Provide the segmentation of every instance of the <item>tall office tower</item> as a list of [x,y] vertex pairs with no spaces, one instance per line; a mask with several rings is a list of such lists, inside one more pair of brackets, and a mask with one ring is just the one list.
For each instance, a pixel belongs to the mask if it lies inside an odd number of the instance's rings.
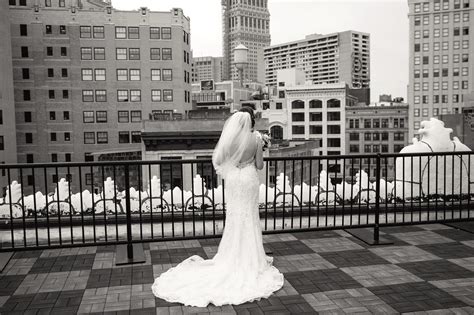
[[110,152],[140,152],[142,121],[154,112],[169,113],[183,113],[192,107],[191,96],[190,22],[181,9],[173,9],[167,12],[151,12],[147,8],[131,11],[119,11],[110,6],[110,1],[90,0],[27,1],[23,0],[9,0],[9,15],[11,34],[15,101],[17,124],[18,162],[55,162],[92,160],[91,153]]
[[[12,53],[8,3],[5,1],[0,1],[0,84],[0,163],[17,163],[17,157],[15,111],[12,60]],[[0,177],[0,181],[2,188],[7,182],[7,177],[4,171]]]
[[420,121],[444,114],[450,114],[461,113],[464,106],[465,95],[473,92],[473,77],[474,71],[472,67],[474,58],[472,46],[474,32],[470,31],[472,20],[470,16],[473,10],[469,0],[435,0],[431,1],[409,0],[409,73],[408,102],[411,107],[409,111],[409,135],[411,139],[420,127]]
[[212,80],[215,82],[221,82],[223,77],[222,73],[223,69],[223,57],[214,57],[208,56],[206,57],[196,57],[192,58],[192,81],[197,82],[207,80]]
[[239,80],[239,75],[234,63],[234,48],[241,44],[248,48],[248,59],[249,63],[244,72],[244,81],[264,82],[264,76],[263,49],[270,45],[270,16],[268,8],[268,0],[222,0],[223,18],[223,80]]
[[264,52],[265,66],[265,84],[269,86],[276,86],[277,82],[277,71],[281,69],[298,68],[304,70],[307,80],[315,84],[324,83],[334,83],[345,82],[351,88],[369,88],[370,84],[370,34],[353,31],[346,31],[327,35],[315,34],[306,36],[305,39],[276,45],[265,48]]

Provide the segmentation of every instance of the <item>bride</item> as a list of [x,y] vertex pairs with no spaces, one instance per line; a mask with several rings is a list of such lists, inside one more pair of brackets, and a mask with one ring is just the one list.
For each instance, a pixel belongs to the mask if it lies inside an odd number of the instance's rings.
[[225,123],[221,136],[213,154],[213,163],[216,170],[225,180],[226,213],[225,229],[216,254],[212,259],[204,259],[195,254],[159,276],[152,286],[153,293],[158,297],[170,302],[179,302],[189,306],[205,307],[210,303],[219,306],[226,304],[240,304],[268,297],[283,286],[284,276],[272,264],[274,259],[266,255],[263,246],[258,206],[259,183],[257,169],[263,169],[262,141],[258,132],[252,131],[255,123],[253,112],[250,108],[243,108],[238,112],[234,113]]

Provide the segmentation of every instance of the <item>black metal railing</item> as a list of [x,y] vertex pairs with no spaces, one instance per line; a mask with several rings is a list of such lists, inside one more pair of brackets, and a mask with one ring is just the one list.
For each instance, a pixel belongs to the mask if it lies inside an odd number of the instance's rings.
[[[3,184],[7,187],[0,209],[0,251],[27,249],[112,244],[129,244],[150,241],[221,236],[224,228],[226,212],[226,183],[215,174],[210,158],[193,160],[130,161],[108,162],[1,165]],[[378,239],[379,226],[424,223],[464,221],[471,220],[474,177],[471,171],[474,159],[471,152],[451,152],[447,153],[392,154],[267,158],[260,176],[259,209],[264,233],[277,233],[286,231],[324,229],[341,229],[369,227],[374,229],[374,238]]]

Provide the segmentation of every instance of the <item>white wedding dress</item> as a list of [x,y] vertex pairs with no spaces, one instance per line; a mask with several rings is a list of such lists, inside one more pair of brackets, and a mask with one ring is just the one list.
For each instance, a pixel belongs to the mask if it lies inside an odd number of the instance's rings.
[[263,246],[258,207],[259,181],[256,168],[253,160],[248,163],[231,168],[226,175],[226,218],[224,232],[216,255],[211,259],[204,259],[196,255],[190,257],[161,275],[157,278],[152,286],[153,293],[158,297],[170,302],[178,302],[190,306],[206,307],[210,302],[216,306],[227,304],[240,304],[268,297],[283,286],[284,276],[272,264],[274,258],[266,256]]

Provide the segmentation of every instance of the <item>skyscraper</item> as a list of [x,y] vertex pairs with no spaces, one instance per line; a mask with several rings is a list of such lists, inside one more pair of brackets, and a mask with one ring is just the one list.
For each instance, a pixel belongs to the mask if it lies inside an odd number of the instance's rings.
[[208,56],[204,57],[192,57],[192,82],[198,82],[204,80],[213,80],[216,82],[222,82],[222,66],[223,62],[222,57],[217,57]]
[[473,76],[472,61],[473,57],[472,40],[473,33],[470,29],[473,20],[471,16],[473,9],[469,0],[437,0],[431,1],[409,0],[409,73],[408,102],[411,106],[409,113],[409,137],[411,138],[420,127],[420,122],[439,115],[461,113],[464,106],[465,96],[473,92]]
[[350,30],[348,31],[324,35],[318,34],[307,35],[304,39],[295,41],[271,46],[264,49],[265,69],[265,84],[269,86],[277,86],[277,71],[283,69],[296,68],[304,70],[307,80],[315,84],[326,83],[334,83],[345,82],[349,87],[354,89],[370,87],[370,35],[367,33],[358,32]]
[[247,67],[244,71],[244,80],[264,82],[264,77],[263,48],[269,46],[271,40],[270,36],[269,23],[270,16],[268,8],[268,0],[222,0],[223,18],[223,80],[238,80],[238,73],[234,65],[234,61],[233,49],[241,43],[249,49],[248,57],[249,63]]

